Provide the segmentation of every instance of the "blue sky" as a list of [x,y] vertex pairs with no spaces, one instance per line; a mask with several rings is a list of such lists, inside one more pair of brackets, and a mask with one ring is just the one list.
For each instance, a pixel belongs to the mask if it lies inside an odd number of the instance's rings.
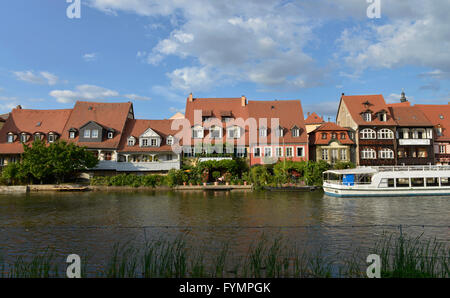
[[183,111],[186,98],[191,91],[197,97],[238,97],[244,95],[251,100],[301,99],[305,113],[316,111],[326,117],[335,115],[340,94],[383,94],[388,102],[398,101],[402,88],[413,103],[447,103],[450,99],[449,83],[450,75],[450,20],[446,14],[450,9],[450,1],[380,0],[381,19],[368,19],[366,12],[369,5],[365,0],[268,1],[264,0],[226,1],[195,0],[191,1],[169,0],[81,0],[81,19],[69,19],[66,14],[67,0],[6,0],[0,2],[0,113],[8,112],[11,108],[19,104],[26,108],[70,108],[76,100],[85,100],[118,102],[133,100],[136,117],[152,119],[168,118],[178,110]]

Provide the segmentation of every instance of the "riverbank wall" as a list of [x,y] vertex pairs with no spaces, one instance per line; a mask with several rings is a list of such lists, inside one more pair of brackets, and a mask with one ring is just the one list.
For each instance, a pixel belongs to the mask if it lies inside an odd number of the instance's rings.
[[29,190],[28,186],[0,186],[0,193],[27,193]]

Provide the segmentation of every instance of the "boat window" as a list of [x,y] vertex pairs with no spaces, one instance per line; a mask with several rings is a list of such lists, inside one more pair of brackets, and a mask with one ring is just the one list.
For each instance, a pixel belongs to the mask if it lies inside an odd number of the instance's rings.
[[426,184],[428,187],[439,186],[439,182],[438,178],[426,178]]
[[379,187],[382,188],[393,188],[395,187],[394,180],[393,178],[388,179],[386,178],[385,178],[381,180],[380,185]]
[[443,178],[445,177],[441,177],[441,186],[450,186],[450,179],[449,177]]
[[397,177],[396,182],[397,187],[409,187],[409,179],[407,178],[398,178]]
[[411,186],[414,187],[424,187],[424,178],[411,178]]

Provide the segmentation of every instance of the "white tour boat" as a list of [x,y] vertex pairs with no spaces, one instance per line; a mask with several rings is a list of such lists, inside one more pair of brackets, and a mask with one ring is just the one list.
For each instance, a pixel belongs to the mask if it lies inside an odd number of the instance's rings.
[[450,195],[450,166],[388,166],[384,167],[359,167],[354,169],[338,170],[329,170],[324,172],[323,187],[325,194],[330,196],[347,197],[396,196],[423,196],[428,195],[435,196]]

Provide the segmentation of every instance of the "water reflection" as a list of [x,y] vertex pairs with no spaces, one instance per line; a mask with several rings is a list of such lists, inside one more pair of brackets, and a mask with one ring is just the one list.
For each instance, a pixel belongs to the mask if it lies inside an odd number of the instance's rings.
[[313,250],[322,247],[329,253],[347,251],[356,248],[368,248],[383,231],[398,232],[397,225],[425,225],[426,227],[404,227],[403,232],[412,235],[423,234],[427,237],[434,237],[448,243],[450,234],[449,227],[450,197],[363,198],[339,198],[324,196],[322,192],[205,192],[201,191],[185,192],[137,192],[97,193],[55,193],[41,194],[37,193],[16,196],[0,195],[0,233],[1,253],[8,258],[24,255],[50,247],[62,256],[74,253],[89,255],[94,268],[102,268],[114,242],[134,241],[138,243],[159,238],[174,239],[180,235],[185,235],[192,246],[199,246],[216,252],[224,242],[229,242],[235,255],[245,254],[249,245],[263,235],[268,238],[282,236],[299,246]]

